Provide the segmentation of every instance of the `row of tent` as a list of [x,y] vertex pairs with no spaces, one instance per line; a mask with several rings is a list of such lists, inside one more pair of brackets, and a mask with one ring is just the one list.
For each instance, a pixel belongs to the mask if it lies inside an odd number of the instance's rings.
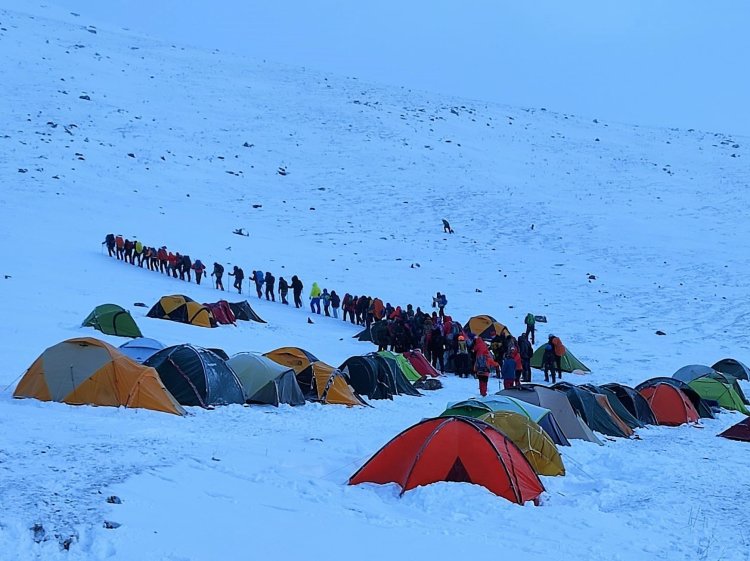
[[396,395],[421,396],[415,386],[429,376],[439,376],[419,352],[400,354],[384,352],[350,357],[338,369],[322,361],[308,351],[295,347],[284,347],[265,353],[240,353],[230,357],[221,349],[208,349],[186,344],[168,347],[153,339],[139,338],[125,343],[118,349],[95,338],[78,338],[64,341],[45,350],[24,374],[13,396],[77,404],[136,407],[183,415],[185,406],[209,407],[237,403],[302,405],[306,401],[353,406],[367,405],[363,396],[372,399],[391,399]]
[[[203,327],[215,327],[219,324],[233,324],[238,320],[266,323],[252,308],[247,300],[234,303],[221,300],[215,303],[200,304],[184,295],[163,296],[147,313],[147,317],[162,319]],[[116,304],[103,304],[94,308],[82,323],[82,327],[91,327],[107,335],[135,338],[143,337],[142,333],[129,311]]]
[[[370,483],[397,483],[402,493],[415,487],[439,481],[467,482],[483,485],[492,492],[518,504],[537,500],[544,489],[538,475],[559,476],[566,474],[558,446],[568,446],[573,438],[602,444],[595,432],[614,437],[630,437],[636,428],[652,425],[674,426],[697,421],[702,417],[712,417],[718,407],[749,414],[748,402],[736,380],[740,378],[747,379],[750,372],[743,364],[729,358],[716,364],[724,373],[712,367],[691,365],[678,370],[673,377],[652,378],[633,388],[615,382],[600,386],[559,383],[549,387],[531,384],[499,392],[495,395],[451,403],[439,417],[424,420],[400,433],[368,460],[349,480],[349,484]],[[731,439],[750,441],[750,416],[719,435]]]

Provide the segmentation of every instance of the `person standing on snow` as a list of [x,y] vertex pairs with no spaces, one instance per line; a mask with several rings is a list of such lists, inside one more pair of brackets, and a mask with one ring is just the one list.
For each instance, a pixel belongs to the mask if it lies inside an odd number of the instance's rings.
[[215,278],[215,285],[217,289],[224,291],[223,281],[222,279],[224,271],[224,267],[216,261],[213,266],[213,271],[211,275]]
[[323,307],[325,316],[330,317],[330,295],[325,287],[321,295],[321,299],[323,303]]
[[302,303],[301,296],[303,288],[303,284],[299,278],[295,274],[292,279],[291,287],[293,291],[294,300],[296,308],[302,308]]
[[206,268],[202,263],[200,259],[196,259],[192,266],[192,270],[195,271],[196,282],[199,286],[201,283],[201,278],[205,272]]
[[457,346],[455,358],[456,373],[460,378],[469,377],[469,352],[466,340],[464,334],[459,334],[457,338]]
[[525,335],[528,337],[530,336],[531,345],[535,345],[535,322],[536,320],[534,314],[528,313],[525,318],[524,322],[526,327]]
[[518,349],[522,363],[522,381],[527,383],[531,382],[531,372],[530,361],[533,354],[533,348],[526,335],[527,334],[521,334],[518,339]]
[[516,362],[510,352],[508,352],[503,361],[501,368],[501,374],[503,381],[503,389],[512,389],[516,384]]
[[321,313],[320,304],[321,290],[316,282],[314,281],[309,295],[311,311],[315,313],[319,314]]
[[337,319],[339,318],[338,311],[341,304],[339,295],[337,294],[335,290],[332,290],[330,294],[330,303],[332,310],[333,317]]
[[556,362],[554,348],[551,343],[547,343],[544,348],[544,352],[542,360],[542,364],[545,377],[545,381],[550,382],[550,372],[552,384],[556,383]]
[[103,245],[106,245],[109,257],[112,257],[115,253],[116,243],[114,234],[111,233],[106,235]]
[[234,282],[233,287],[237,289],[239,294],[243,293],[242,292],[242,283],[244,279],[244,273],[242,269],[237,266],[233,266],[233,272],[227,274],[236,278]]
[[287,294],[288,294],[289,286],[286,280],[283,277],[279,277],[278,290],[282,304],[288,305]]
[[488,383],[491,368],[492,368],[498,365],[490,356],[490,355],[486,347],[479,352],[477,354],[474,365],[474,371],[479,383],[479,387],[480,395],[483,397],[487,395]]
[[115,237],[116,249],[116,258],[119,260],[124,260],[124,246],[125,242],[123,236],[120,234]]
[[264,280],[265,282],[265,297],[267,301],[270,300],[275,302],[275,297],[274,292],[276,279],[271,272],[266,272]]
[[265,281],[265,277],[263,272],[259,270],[253,270],[253,279],[255,283],[256,291],[258,298],[262,298],[262,288]]
[[550,335],[549,340],[550,344],[552,344],[555,356],[555,364],[557,369],[558,377],[562,380],[562,358],[566,353],[566,349],[562,342],[560,338],[554,335]]
[[445,317],[444,316],[444,309],[447,304],[447,297],[439,292],[438,291],[436,295],[433,299],[433,308],[437,306],[439,311],[437,315],[441,318]]
[[443,226],[444,230],[444,234],[445,233],[453,234],[454,232],[449,223],[446,219],[442,219]]

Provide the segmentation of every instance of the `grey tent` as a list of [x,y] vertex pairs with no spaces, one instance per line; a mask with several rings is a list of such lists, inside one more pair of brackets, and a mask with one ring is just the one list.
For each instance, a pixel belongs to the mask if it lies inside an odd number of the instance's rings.
[[582,387],[594,393],[604,395],[607,399],[611,407],[620,419],[628,425],[632,429],[645,427],[645,425],[627,409],[616,393],[609,389],[602,386],[598,386],[593,384],[583,384]]
[[584,440],[603,445],[601,441],[575,412],[565,394],[551,389],[545,386],[532,384],[523,384],[520,389],[502,390],[500,394],[512,397],[549,409],[556,420],[566,438]]
[[252,321],[260,323],[267,323],[261,318],[260,318],[250,305],[248,301],[244,299],[244,301],[233,303],[228,303],[237,320],[248,321]]
[[564,382],[559,382],[551,388],[565,393],[571,405],[591,429],[606,435],[616,437],[628,437],[632,431],[624,422],[620,426],[606,408],[609,402],[607,398],[602,396],[603,403],[597,398],[596,394],[583,387]]
[[730,375],[738,379],[750,380],[750,368],[741,362],[731,358],[726,358],[715,363],[712,368],[722,373]]
[[343,363],[339,369],[344,373],[348,383],[358,394],[363,395],[371,399],[391,399],[395,395],[410,395],[415,396],[422,395],[407,381],[400,368],[392,367],[386,359],[376,353],[371,353],[363,356],[352,356]]
[[717,370],[712,367],[701,365],[689,365],[679,369],[672,377],[688,384],[694,380],[704,377],[710,378],[731,386],[741,399],[743,403],[747,404],[748,400],[737,381],[737,377]]
[[651,425],[658,425],[657,420],[647,400],[638,392],[634,388],[618,383],[609,383],[600,386],[613,392],[623,404],[630,414],[634,416],[644,424]]
[[141,337],[129,341],[121,345],[119,349],[122,353],[139,363],[143,363],[154,354],[165,347],[162,343],[154,339]]
[[377,362],[381,369],[386,369],[389,376],[393,381],[394,386],[398,395],[422,396],[422,394],[411,384],[399,365],[398,361],[387,354],[383,353],[371,353],[367,355]]
[[282,403],[292,405],[303,405],[306,401],[297,381],[294,370],[288,367],[283,366],[264,356],[253,353],[239,353],[230,358],[227,362],[228,366],[234,371],[242,386],[246,402],[268,404],[276,406]]

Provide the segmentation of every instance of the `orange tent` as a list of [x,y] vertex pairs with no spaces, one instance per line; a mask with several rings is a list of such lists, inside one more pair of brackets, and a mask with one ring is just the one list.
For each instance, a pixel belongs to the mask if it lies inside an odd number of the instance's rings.
[[109,344],[94,338],[75,338],[60,343],[45,350],[31,366],[20,381],[13,395],[17,398],[34,398],[44,401],[54,401],[77,405],[123,406],[133,408],[143,408],[181,415],[186,413],[162,383],[157,372],[134,361]]
[[396,483],[401,487],[402,493],[416,487],[442,481],[464,482],[482,485],[495,494],[521,505],[530,500],[535,501],[544,490],[541,481],[519,448],[504,434],[485,422],[465,417],[443,417],[424,420],[405,430],[388,443],[348,480],[350,485],[367,482],[383,484]]
[[687,396],[679,389],[667,383],[660,383],[653,386],[643,388],[638,391],[647,401],[651,407],[659,425],[676,426],[691,422],[697,422],[699,418],[699,414]]

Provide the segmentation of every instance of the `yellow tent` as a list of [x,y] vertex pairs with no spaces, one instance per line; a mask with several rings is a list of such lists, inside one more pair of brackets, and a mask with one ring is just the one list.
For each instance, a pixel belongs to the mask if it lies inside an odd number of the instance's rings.
[[511,411],[498,411],[485,414],[479,418],[501,431],[517,445],[538,475],[556,476],[565,474],[565,469],[562,460],[555,444],[539,425],[525,416]]
[[216,322],[211,311],[205,306],[183,295],[163,296],[147,313],[147,317],[170,320],[208,328],[216,327]]
[[484,339],[490,339],[496,335],[508,336],[510,332],[507,327],[496,320],[492,316],[486,315],[477,315],[479,316],[474,316],[469,319],[466,326],[473,334]]
[[123,406],[133,408],[143,408],[181,415],[186,413],[164,386],[157,372],[136,362],[105,342],[92,338],[77,338],[65,341],[47,349],[31,366],[20,381],[13,395],[17,398],[34,398],[44,401],[54,401],[77,405]]

